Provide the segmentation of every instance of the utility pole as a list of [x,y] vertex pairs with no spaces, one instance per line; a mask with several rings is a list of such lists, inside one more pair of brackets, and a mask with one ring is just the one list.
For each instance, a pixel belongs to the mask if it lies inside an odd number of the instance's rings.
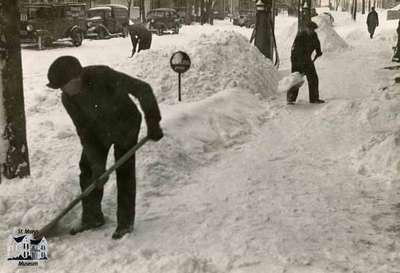
[[20,41],[19,36],[19,18],[18,1],[12,0],[3,0],[0,4],[0,112],[0,149],[3,148],[0,152],[1,171],[4,176],[9,179],[28,176],[30,171],[27,140],[26,139],[26,125],[24,104],[22,71]]
[[140,0],[140,14],[141,22],[144,23],[145,23],[146,19],[145,12],[145,2],[144,0]]
[[273,56],[273,49],[272,26],[273,28],[271,15],[272,5],[272,0],[258,0],[256,4],[256,20],[255,31],[255,45],[265,57],[269,58],[272,62]]

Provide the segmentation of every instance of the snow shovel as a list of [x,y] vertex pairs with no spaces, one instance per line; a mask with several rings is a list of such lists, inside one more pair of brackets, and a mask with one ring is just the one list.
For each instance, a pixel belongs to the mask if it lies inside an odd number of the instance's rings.
[[283,92],[287,92],[292,88],[294,87],[299,88],[304,84],[304,76],[302,73],[296,72],[294,72],[289,75],[283,78],[279,83],[278,90],[283,93]]
[[45,226],[40,229],[39,231],[34,233],[34,238],[39,239],[49,234],[56,226],[59,221],[77,204],[85,197],[93,191],[97,187],[103,185],[107,182],[107,177],[114,171],[127,161],[132,155],[148,141],[148,137],[144,137],[133,147],[125,154],[119,159],[108,169],[100,176],[94,180],[92,184],[87,188],[78,196],[68,204],[68,206],[64,209],[49,223]]

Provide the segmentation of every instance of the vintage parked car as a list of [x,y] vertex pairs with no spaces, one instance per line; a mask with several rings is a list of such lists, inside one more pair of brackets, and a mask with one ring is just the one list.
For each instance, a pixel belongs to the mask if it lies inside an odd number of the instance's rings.
[[88,31],[86,32],[87,37],[100,39],[123,36],[125,37],[127,34],[127,27],[129,23],[129,17],[128,8],[122,5],[111,4],[109,5],[100,6],[88,9],[87,14],[87,27]]
[[237,25],[242,27],[244,26],[250,28],[250,27],[254,27],[256,22],[256,17],[255,12],[249,11],[239,11],[239,12],[233,19],[233,25]]
[[37,43],[39,49],[51,46],[54,41],[61,39],[69,39],[74,46],[81,46],[84,37],[86,13],[85,14],[86,4],[70,3],[72,4],[40,4],[22,5],[21,10],[20,37],[22,42],[33,43]]
[[158,8],[150,10],[147,14],[147,22],[149,25],[149,30],[156,33],[156,34],[161,35],[167,31],[171,31],[177,35],[181,26],[181,18],[177,13],[175,9],[167,8]]

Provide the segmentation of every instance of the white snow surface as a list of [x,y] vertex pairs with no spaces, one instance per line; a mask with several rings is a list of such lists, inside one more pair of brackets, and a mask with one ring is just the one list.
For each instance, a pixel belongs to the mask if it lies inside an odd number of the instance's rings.
[[[73,236],[67,234],[68,227],[79,222],[80,208],[76,208],[62,220],[56,237],[49,238],[49,261],[38,268],[20,268],[4,259],[0,263],[0,272],[156,272],[203,273],[230,272],[315,273],[338,272],[397,273],[400,267],[400,182],[398,178],[400,169],[399,98],[398,71],[382,69],[390,64],[396,22],[382,22],[372,40],[368,37],[364,17],[354,22],[347,13],[332,13],[336,20],[333,27],[320,28],[320,37],[333,31],[344,40],[347,47],[335,42],[327,43],[333,47],[316,62],[320,80],[320,96],[328,102],[321,105],[308,104],[307,84],[301,88],[297,106],[286,106],[286,94],[277,92],[277,73],[263,56],[245,42],[252,30],[232,26],[227,22],[220,22],[214,26],[186,26],[179,35],[155,37],[153,49],[139,54],[132,60],[127,58],[130,48],[128,39],[114,39],[106,41],[86,41],[81,48],[63,47],[46,51],[23,50],[29,140],[33,175],[26,179],[7,181],[0,185],[0,237],[4,243],[15,228],[22,227],[37,228],[43,226],[79,192],[78,177],[79,142],[72,123],[60,104],[59,92],[45,88],[47,66],[58,56],[69,54],[79,57],[84,64],[107,64],[116,69],[150,82],[161,104],[165,136],[160,142],[147,144],[137,153],[138,185],[136,232],[114,242],[110,237],[115,227],[116,188],[113,176],[106,186],[103,207],[107,222],[103,228]],[[280,75],[290,75],[289,49],[293,40],[293,18],[278,17],[276,34],[282,62]],[[169,54],[178,49],[186,50],[192,57],[192,69],[183,75],[183,102],[177,104],[175,74],[168,69]],[[4,248],[0,248],[0,256],[5,257]],[[334,34],[332,41],[340,41]]]

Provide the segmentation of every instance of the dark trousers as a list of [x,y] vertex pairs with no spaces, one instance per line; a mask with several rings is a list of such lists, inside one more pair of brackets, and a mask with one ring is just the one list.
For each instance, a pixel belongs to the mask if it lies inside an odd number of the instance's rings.
[[[136,187],[135,164],[135,155],[134,155],[120,167],[116,171],[117,188],[118,194],[117,199],[118,203],[117,212],[117,221],[119,227],[127,227],[134,224],[135,216]],[[103,214],[101,210],[101,203],[103,195],[103,189],[96,188],[86,197],[82,201],[82,222],[89,223],[103,221]],[[81,170],[80,181],[81,190],[83,191],[92,183],[94,179],[91,165],[87,158],[84,148],[79,165]],[[122,143],[114,143],[114,156],[116,161],[120,158],[131,148],[137,143],[139,130],[137,129],[135,132],[129,135],[129,141]],[[96,144],[97,151],[99,155],[96,164],[101,164],[105,170],[108,153],[112,144]],[[140,125],[137,128],[140,128]]]
[[370,38],[373,38],[374,33],[376,28],[376,26],[368,26],[368,31],[370,34]]
[[140,39],[139,44],[138,52],[140,52],[142,50],[150,49],[152,41],[152,37],[150,36],[151,37],[146,37],[146,39]]
[[[295,72],[299,72],[305,74],[308,82],[309,90],[309,98],[310,102],[313,102],[319,99],[319,81],[317,73],[315,67],[314,63],[311,61],[310,62],[305,64],[303,69],[298,69],[292,62],[292,73]],[[298,96],[299,88],[295,87],[293,87],[287,91],[287,101],[290,102],[295,102]]]

